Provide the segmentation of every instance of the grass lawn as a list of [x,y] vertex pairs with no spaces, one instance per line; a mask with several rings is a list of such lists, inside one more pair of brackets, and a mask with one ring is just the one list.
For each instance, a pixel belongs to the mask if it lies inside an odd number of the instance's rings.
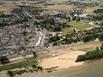
[[83,30],[87,29],[92,27],[92,25],[87,24],[89,23],[84,23],[73,21],[69,22],[66,23],[72,26],[73,26],[74,29]]
[[28,67],[33,65],[37,65],[37,62],[32,58],[34,57],[26,59],[25,59],[21,61],[16,63],[17,62],[13,63],[14,62],[3,65],[0,66],[0,71],[8,70],[17,68]]
[[83,51],[88,52],[95,50],[92,48],[84,48],[79,50]]
[[74,28],[72,27],[67,27],[63,29],[64,34],[65,33],[69,33],[73,32]]

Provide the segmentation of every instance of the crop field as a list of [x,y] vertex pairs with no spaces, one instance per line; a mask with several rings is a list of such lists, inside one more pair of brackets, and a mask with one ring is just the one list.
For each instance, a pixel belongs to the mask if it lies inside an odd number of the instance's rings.
[[67,27],[63,29],[64,34],[65,33],[69,33],[73,32],[74,28],[72,27]]
[[55,10],[59,11],[60,10],[69,11],[73,9],[73,6],[71,5],[67,5],[61,4],[63,5],[57,5],[47,6],[46,10],[47,9],[51,10]]
[[83,30],[93,27],[93,26],[87,23],[84,23],[74,21],[68,22],[66,22],[74,28],[79,30]]
[[0,12],[8,12],[14,8],[17,7],[13,4],[3,4],[5,5],[0,5]]
[[101,8],[97,6],[93,7],[86,7],[86,9],[84,9],[84,13],[90,14],[94,14],[93,13],[96,8]]
[[13,69],[18,68],[27,67],[38,64],[33,60],[35,59],[32,58],[27,58],[29,59],[24,59],[20,61],[14,62],[8,63],[10,64],[0,65],[0,71]]
[[63,29],[63,32],[66,33],[72,32],[74,29],[81,30],[81,31],[94,27],[92,25],[85,23],[78,22],[74,21],[71,21],[66,23],[68,24],[73,27],[67,27]]

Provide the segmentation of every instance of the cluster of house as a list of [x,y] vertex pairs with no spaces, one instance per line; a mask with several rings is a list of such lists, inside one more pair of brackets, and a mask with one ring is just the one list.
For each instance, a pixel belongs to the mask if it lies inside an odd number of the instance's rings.
[[[34,25],[34,21],[36,21],[32,19],[32,14],[28,14],[34,9],[29,9],[29,7],[21,6],[20,4],[19,9],[18,8],[14,9],[13,13],[8,14],[2,13],[0,15],[0,22],[1,22],[0,29],[0,55],[6,56],[10,59],[21,57],[24,57],[32,54],[32,50],[33,51],[35,50],[35,46],[33,45],[36,45],[37,41],[39,44],[38,40],[38,38],[40,42],[41,40],[39,34],[38,36],[38,31],[35,29],[37,29]],[[1,23],[5,23],[9,23],[10,24],[5,24],[5,25]],[[24,21],[24,19],[25,21],[27,17],[27,22]],[[11,24],[12,23],[15,22],[17,23]]]
[[77,6],[83,7],[88,6],[93,7],[98,5],[99,3],[99,1],[95,0],[89,0],[91,1],[87,0],[67,0],[66,3],[70,5],[74,4],[72,5]]
[[[55,14],[51,15],[49,15],[49,17],[48,17],[44,14],[40,16],[39,17],[39,13],[45,13],[41,11],[43,10],[41,9],[39,10],[35,8],[29,7],[27,5],[25,6],[21,5],[17,5],[20,7],[16,9],[15,8],[14,13],[7,14],[1,13],[0,13],[0,54],[4,55],[5,57],[5,55],[10,58],[17,58],[17,57],[30,55],[32,50],[35,49],[33,45],[35,45],[35,42],[36,44],[39,37],[37,34],[36,30],[35,30],[37,26],[35,23],[35,21],[38,22],[40,21],[39,28],[42,27],[46,23],[48,22],[43,22],[45,23],[43,24],[42,22],[42,26],[41,26],[41,22],[45,19],[49,18],[50,17],[50,20],[54,19],[52,23],[51,20],[49,25],[49,20],[48,23],[47,27],[49,27],[49,30],[51,26],[55,27],[57,26],[58,28],[58,26],[62,28],[62,27],[64,27],[59,25],[64,25],[65,27],[65,23],[64,22],[68,20],[69,22],[71,18],[72,20],[74,16],[75,17],[80,20],[78,21],[85,23],[83,22],[87,23],[91,24],[91,25],[103,23],[103,20],[94,20],[94,14],[92,15],[87,14],[83,13],[83,8],[79,7],[81,6],[75,8],[71,11],[69,12],[65,12],[61,11]],[[64,34],[61,32],[51,32],[49,33],[48,31],[47,39],[51,36],[55,36],[57,33],[60,37],[61,36]],[[5,25],[11,25],[13,26],[9,26],[1,27],[2,26],[4,26],[4,24],[1,23],[6,23]],[[49,13],[48,11],[47,13]],[[96,17],[96,14],[95,15]],[[25,22],[26,21],[28,22]]]
[[[98,17],[102,16],[101,17],[103,16],[103,14],[97,15],[99,14],[91,13],[86,13],[85,10],[86,8],[97,7],[99,7],[94,9],[96,10],[100,8],[101,9],[103,4],[102,3],[101,1],[97,0],[89,0],[91,1],[87,0],[83,0],[85,1],[77,0],[79,1],[75,0],[67,0],[67,2],[66,3],[70,5],[74,5],[75,6],[73,10],[72,9],[72,13],[74,13],[74,16],[80,19],[81,22],[85,22],[90,24],[93,25],[99,25],[103,23],[103,19],[101,19]],[[99,19],[97,19],[96,20],[96,16],[98,18],[99,18]],[[92,9],[91,8],[91,10],[92,10]]]
[[0,13],[0,26],[12,25],[17,24],[21,22],[26,21],[26,19],[24,18],[20,18],[16,15],[11,13],[7,14],[3,13]]
[[22,24],[18,24],[20,25],[16,25],[7,27],[0,28],[0,54],[1,54],[8,57],[9,58],[17,58],[17,57],[30,55],[32,53],[31,49],[32,51],[33,46],[37,41],[39,36],[37,35],[34,27],[26,27],[26,25]]

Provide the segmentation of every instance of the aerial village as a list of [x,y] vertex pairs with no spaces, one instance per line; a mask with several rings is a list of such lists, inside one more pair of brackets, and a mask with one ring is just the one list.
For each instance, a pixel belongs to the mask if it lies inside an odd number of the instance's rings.
[[[17,68],[26,67],[32,66],[34,68],[34,71],[40,69],[38,70],[43,70],[42,66],[47,69],[45,69],[49,72],[53,70],[54,70],[54,68],[52,69],[48,69],[53,67],[60,69],[61,68],[68,68],[63,66],[66,64],[62,65],[55,63],[56,58],[52,63],[51,61],[52,59],[45,61],[46,60],[40,61],[42,60],[37,58],[33,59],[39,55],[39,58],[45,57],[43,55],[43,54],[47,56],[58,57],[58,55],[65,54],[63,53],[74,55],[72,54],[76,54],[76,57],[72,60],[78,62],[84,61],[84,59],[80,57],[78,57],[82,49],[82,51],[92,50],[96,48],[96,51],[103,51],[103,47],[102,43],[103,39],[103,2],[95,0],[64,0],[59,0],[61,1],[55,0],[33,0],[29,1],[27,0],[8,1],[4,0],[6,1],[0,1],[0,65],[0,71]],[[14,67],[10,67],[10,63],[14,62]],[[71,61],[72,64],[77,65],[82,64],[80,63],[76,64],[76,63]],[[96,58],[94,57],[90,58],[86,58],[86,60]],[[25,60],[29,61],[25,64],[27,65],[23,64]],[[8,71],[9,75],[11,75],[11,71]],[[31,61],[36,60],[37,62],[32,63],[34,62]],[[42,65],[40,66],[36,66],[36,64]],[[8,64],[7,66],[1,64]],[[71,67],[68,63],[68,67]],[[103,56],[99,56],[100,58],[103,57]],[[100,46],[100,49],[97,47]],[[50,63],[52,64],[50,66],[49,62]],[[30,69],[30,71],[33,70],[33,69]],[[15,61],[17,61],[16,63],[15,65]],[[10,77],[14,77],[14,75]],[[69,53],[67,52],[72,51]],[[74,52],[77,51],[79,51],[78,52]],[[19,62],[20,60],[21,64]],[[61,52],[64,51],[66,52]],[[46,62],[48,61],[49,63]],[[54,61],[54,66],[53,64]]]

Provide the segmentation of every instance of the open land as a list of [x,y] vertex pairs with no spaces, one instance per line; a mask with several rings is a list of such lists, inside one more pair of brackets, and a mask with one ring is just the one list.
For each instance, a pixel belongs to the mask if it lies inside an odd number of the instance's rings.
[[101,45],[101,42],[96,41],[94,42],[93,40],[92,42],[86,43],[82,43],[74,44],[70,46],[67,46],[62,48],[62,47],[56,50],[57,52],[51,55],[54,57],[49,57],[42,59],[40,65],[41,63],[41,67],[42,65],[45,69],[48,68],[57,67],[57,69],[61,69],[68,68],[75,66],[81,65],[85,62],[81,62],[77,63],[75,62],[78,56],[79,55],[80,55],[84,54],[86,50],[82,50],[84,49],[88,49],[89,48],[94,49],[96,47]]
[[[7,53],[7,56],[9,53],[11,54],[8,56],[12,57],[11,55],[13,55],[15,57],[15,52],[17,56],[16,57],[19,58],[18,55],[22,54],[25,58],[26,56],[23,52],[28,53],[27,55],[30,54],[27,52],[30,52],[31,55],[33,50],[34,51],[38,53],[40,52],[44,52],[37,55],[40,60],[39,65],[43,67],[44,71],[45,70],[53,68],[56,68],[56,70],[65,69],[82,65],[86,62],[75,62],[78,56],[84,54],[89,51],[94,50],[94,49],[102,44],[102,42],[96,37],[97,40],[93,41],[85,42],[82,41],[84,40],[78,41],[77,42],[77,43],[72,42],[69,44],[70,39],[69,38],[71,37],[65,37],[65,33],[72,33],[75,29],[78,31],[82,31],[97,27],[96,28],[97,30],[93,31],[95,32],[97,31],[98,33],[96,34],[102,33],[101,29],[97,29],[99,28],[94,25],[94,26],[89,24],[89,22],[87,23],[81,22],[74,20],[73,21],[70,17],[70,14],[72,17],[71,10],[74,14],[75,11],[73,11],[75,7],[74,5],[68,5],[62,1],[64,0],[53,0],[50,2],[54,4],[47,5],[39,4],[40,5],[42,5],[43,7],[35,9],[35,4],[31,4],[33,6],[29,6],[29,5],[31,5],[27,3],[28,6],[27,6],[22,7],[22,3],[21,2],[19,8],[16,8],[16,10],[18,10],[19,9],[18,13],[17,11],[14,14],[19,13],[16,15],[12,15],[16,17],[12,17],[7,17],[11,15],[9,15],[7,16],[6,23],[10,22],[9,24],[11,25],[12,23],[12,21],[14,25],[13,26],[15,25],[15,23],[13,22],[20,21],[17,23],[16,24],[16,25],[20,25],[15,27],[14,27],[10,26],[10,29],[8,29],[9,27],[2,28],[0,29],[2,34],[1,33],[1,37],[3,37],[3,43],[1,43],[2,48],[1,49],[3,52],[4,55],[4,51],[6,48],[5,54]],[[17,68],[24,68],[33,66],[31,65],[36,65],[36,62],[35,62],[33,57],[28,57],[30,58],[26,58],[18,60],[13,61],[7,64],[2,65],[1,63],[0,67],[0,71],[2,71],[9,70]],[[59,36],[59,33],[54,31],[54,30],[51,29],[57,29],[58,30],[63,27],[61,25],[65,26],[65,24],[62,23],[62,20],[66,21],[67,20],[70,18],[70,22],[67,22],[67,25],[70,25],[70,27],[66,26],[66,27],[62,29],[60,33],[61,33],[60,39],[58,42],[58,36],[56,42],[54,36],[54,41],[50,43],[47,41],[49,40],[49,36],[45,36],[47,35],[45,34],[50,35],[49,32],[53,34],[53,33],[57,33],[53,36],[57,35]],[[13,4],[3,4],[5,5],[0,5],[0,12],[10,12],[13,8],[17,7]],[[100,7],[86,7],[83,13],[92,14],[95,9]],[[28,73],[22,75],[19,77],[28,77],[30,76],[28,75],[33,75],[29,77],[33,77],[35,76],[32,74],[25,75]],[[61,40],[65,40],[65,38],[67,38],[65,42],[63,41],[59,44],[56,45],[58,46],[53,46],[54,43],[57,43],[61,41]],[[57,12],[57,13],[53,15],[49,15],[49,11],[51,14],[52,12],[50,11],[56,12]],[[8,50],[9,49],[13,51],[14,51],[14,55],[13,52],[7,52]],[[8,77],[6,76],[1,74],[0,77]],[[47,17],[45,12],[48,12]],[[4,20],[2,16],[1,15],[3,21],[4,22]],[[25,18],[22,20],[18,21],[23,18]],[[49,22],[52,20],[53,20],[53,22]],[[46,20],[46,16],[48,19]],[[47,21],[45,22],[41,22],[43,21]],[[93,34],[92,30],[89,32],[92,32]],[[9,36],[6,35],[10,34],[9,35]],[[37,36],[37,37],[34,36],[38,35]],[[53,35],[51,35],[52,38]],[[4,38],[7,37],[7,39]],[[65,43],[68,42],[68,44]],[[5,13],[4,16],[5,18]],[[15,18],[15,21],[14,20],[14,18]],[[26,19],[27,17],[27,20],[25,20]],[[59,25],[60,27],[57,26]],[[38,38],[38,43],[37,41]],[[46,44],[47,46],[44,45]],[[36,4],[37,6],[38,4]],[[36,18],[37,16],[37,20]],[[11,22],[11,18],[12,20]],[[50,29],[48,28],[52,28]],[[21,41],[22,39],[22,43]],[[7,44],[8,42],[8,46]],[[46,51],[45,49],[46,47]],[[16,76],[18,77],[20,76]],[[57,14],[58,13],[58,16]],[[10,21],[9,19],[10,18]],[[19,35],[21,36],[18,36]],[[2,42],[2,39],[1,40]]]

